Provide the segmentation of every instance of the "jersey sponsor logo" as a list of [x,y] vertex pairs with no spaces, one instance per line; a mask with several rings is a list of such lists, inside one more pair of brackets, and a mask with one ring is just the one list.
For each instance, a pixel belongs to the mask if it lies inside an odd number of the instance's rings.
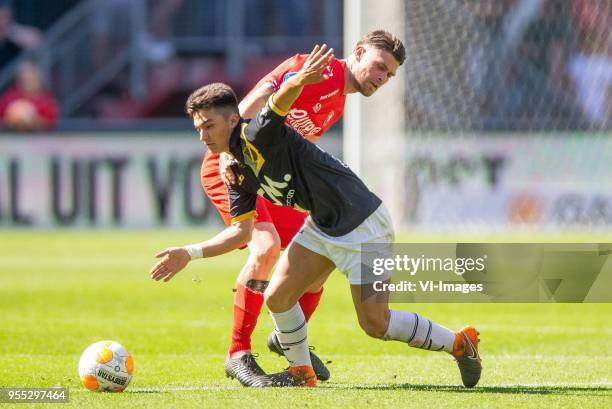
[[295,189],[290,189],[287,194],[286,199],[286,206],[290,206],[292,207],[294,203]]
[[311,135],[315,135],[319,133],[322,128],[315,125],[311,118],[308,115],[308,111],[295,108],[288,113],[287,120],[288,124],[303,136]]
[[281,83],[283,83],[289,79],[297,74],[297,72],[287,72],[283,77],[281,81]]
[[289,189],[285,197],[283,190],[287,188],[292,178],[292,174],[285,174],[283,178],[284,182],[276,182],[264,174],[264,181],[260,183],[260,187],[257,192],[258,195],[266,197],[276,205],[292,207],[300,211],[306,211],[294,202],[296,192],[295,189]]
[[313,107],[313,111],[316,113],[318,113],[322,107],[322,104],[318,102],[319,103],[316,103]]
[[278,205],[283,205],[283,201],[282,201],[284,194],[282,191],[288,187],[288,183],[292,178],[292,174],[285,174],[283,178],[285,180],[282,182],[278,182],[273,180],[266,175],[264,175],[264,181],[260,183],[260,187],[257,193],[259,195],[265,196],[269,198],[269,200]]
[[320,97],[319,100],[321,101],[329,98],[339,93],[339,89],[337,89],[333,91]]
[[293,207],[295,209],[300,211],[305,212],[306,210],[302,208],[295,202],[294,198],[296,193],[295,189],[290,189],[287,194],[285,202],[285,206]]

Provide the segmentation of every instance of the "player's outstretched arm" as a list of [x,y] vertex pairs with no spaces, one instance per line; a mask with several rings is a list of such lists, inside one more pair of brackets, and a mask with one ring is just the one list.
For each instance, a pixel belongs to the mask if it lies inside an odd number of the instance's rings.
[[165,283],[170,280],[188,264],[193,259],[204,257],[213,257],[224,254],[245,245],[250,241],[254,223],[252,217],[231,225],[221,232],[209,240],[199,243],[182,247],[170,247],[156,254],[155,257],[160,259],[150,270],[150,276],[153,280],[158,281],[162,279]]
[[293,76],[284,82],[280,89],[270,97],[268,105],[270,109],[262,109],[254,120],[250,121],[244,131],[245,138],[257,147],[275,144],[282,138],[286,131],[283,127],[285,117],[293,104],[299,96],[305,85],[320,82],[328,77],[325,71],[334,57],[333,50],[323,46],[316,45],[304,62],[300,70]]
[[320,82],[327,78],[325,70],[334,58],[333,48],[328,49],[326,44],[319,46],[317,43],[307,58],[302,67],[296,74],[285,82],[278,91],[272,97],[272,101],[277,108],[284,112],[288,112],[295,101],[299,96],[305,85]]
[[239,111],[242,118],[249,119],[255,118],[258,112],[263,108],[267,101],[274,91],[274,87],[270,82],[266,82],[259,87],[255,89],[244,98],[239,104]]

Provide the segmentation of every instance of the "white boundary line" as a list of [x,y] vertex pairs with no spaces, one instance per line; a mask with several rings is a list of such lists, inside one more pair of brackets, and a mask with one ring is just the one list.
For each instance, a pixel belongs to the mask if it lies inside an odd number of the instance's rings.
[[[608,381],[603,381],[595,383],[566,383],[558,384],[554,383],[526,384],[487,384],[476,387],[473,391],[477,393],[480,388],[489,391],[493,388],[523,388],[527,390],[539,388],[554,388],[558,389],[567,388],[600,388],[604,389],[612,387],[612,382]],[[138,387],[126,389],[126,393],[150,393],[202,391],[217,391],[240,390],[248,389],[238,385],[218,386],[203,386],[171,386],[149,387]],[[399,383],[397,384],[322,384],[315,388],[320,390],[331,389],[382,389],[386,388],[411,390],[409,383]],[[424,391],[424,386],[431,386],[433,393],[437,389],[444,390],[456,388],[461,389],[460,385],[445,384],[437,385],[428,385],[414,384],[415,392]],[[70,388],[69,393],[92,393],[82,388]],[[249,388],[250,390],[259,388]]]

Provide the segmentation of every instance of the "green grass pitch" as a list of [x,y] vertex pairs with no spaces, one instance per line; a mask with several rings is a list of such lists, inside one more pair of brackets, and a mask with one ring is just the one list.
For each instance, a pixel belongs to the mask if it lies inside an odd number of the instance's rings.
[[[95,408],[276,407],[434,407],[471,408],[482,407],[593,408],[612,407],[612,304],[440,304],[394,305],[398,309],[412,310],[452,328],[474,323],[480,330],[484,371],[479,387],[469,391],[460,386],[460,377],[454,361],[446,354],[416,350],[396,342],[382,342],[368,338],[358,327],[346,279],[335,271],[327,285],[322,301],[309,326],[310,340],[323,360],[330,360],[331,380],[315,389],[247,389],[224,377],[223,362],[230,338],[233,281],[246,256],[246,252],[234,252],[223,257],[195,261],[169,283],[155,283],[147,277],[155,252],[168,246],[196,242],[211,235],[212,231],[116,231],[32,232],[4,230],[0,236],[0,387],[39,387],[64,386],[70,388],[70,404],[61,407]],[[117,340],[133,353],[136,370],[130,387],[122,394],[91,393],[80,386],[76,367],[80,354],[89,344],[102,339]],[[254,335],[254,349],[267,372],[283,369],[286,361],[267,352],[264,340],[273,327],[265,309]],[[432,242],[439,238],[434,235],[421,237]],[[418,241],[419,236],[402,238]]]

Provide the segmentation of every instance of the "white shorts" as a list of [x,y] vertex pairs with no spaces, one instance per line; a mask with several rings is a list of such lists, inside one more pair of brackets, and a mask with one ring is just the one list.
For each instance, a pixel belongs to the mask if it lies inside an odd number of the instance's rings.
[[[371,260],[380,257],[390,258],[395,237],[390,215],[383,203],[369,217],[356,228],[347,234],[339,237],[329,236],[320,230],[310,216],[306,220],[303,226],[293,240],[304,247],[329,259],[334,263],[339,271],[348,277],[349,283],[354,285],[369,284],[375,281],[387,279],[387,276],[375,276],[366,268],[362,269],[362,263],[371,266]],[[378,245],[369,245],[372,243],[378,243]]]

